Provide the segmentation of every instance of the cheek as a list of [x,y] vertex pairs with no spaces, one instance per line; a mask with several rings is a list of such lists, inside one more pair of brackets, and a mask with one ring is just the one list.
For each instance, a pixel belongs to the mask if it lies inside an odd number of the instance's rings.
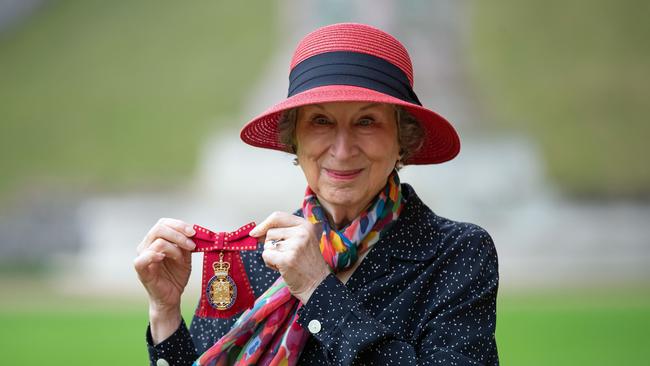
[[320,171],[318,161],[316,156],[308,151],[304,149],[299,148],[297,155],[299,165],[304,175],[308,185],[313,189],[317,191],[317,184],[319,179]]
[[323,134],[316,133],[303,126],[301,122],[297,127],[296,134],[297,155],[305,159],[315,159],[321,152],[326,145]]
[[368,157],[376,166],[390,170],[394,167],[396,162],[399,158],[399,144],[391,138],[385,138],[378,141],[373,141],[365,150]]

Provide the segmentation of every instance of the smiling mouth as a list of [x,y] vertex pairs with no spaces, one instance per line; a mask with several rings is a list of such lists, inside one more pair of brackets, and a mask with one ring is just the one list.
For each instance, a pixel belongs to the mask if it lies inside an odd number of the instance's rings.
[[363,169],[347,170],[341,170],[327,169],[326,167],[325,171],[327,172],[328,176],[334,179],[341,180],[351,180],[355,178],[360,174]]

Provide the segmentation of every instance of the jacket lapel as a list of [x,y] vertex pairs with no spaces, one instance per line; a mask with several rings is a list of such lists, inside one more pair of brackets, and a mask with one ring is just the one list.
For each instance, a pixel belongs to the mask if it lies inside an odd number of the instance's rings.
[[415,224],[419,220],[431,217],[435,223],[436,216],[419,198],[408,184],[403,184],[402,188],[407,200],[403,211],[399,219],[386,235],[376,243],[352,275],[346,284],[351,291],[355,292],[367,284],[390,274],[394,260],[419,261],[427,261],[436,255],[438,244],[430,239],[430,235],[418,234],[418,231],[429,231],[431,228],[422,228]]
[[354,272],[346,284],[349,289],[354,292],[368,283],[378,278],[386,276],[390,271],[390,264],[389,260],[390,256],[387,252],[388,245],[379,245],[382,244],[386,244],[384,239],[377,242]]

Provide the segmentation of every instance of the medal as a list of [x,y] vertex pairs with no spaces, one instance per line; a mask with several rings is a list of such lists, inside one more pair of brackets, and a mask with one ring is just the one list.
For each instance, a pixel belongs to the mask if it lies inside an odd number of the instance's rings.
[[193,225],[196,233],[191,239],[197,245],[193,252],[203,252],[202,279],[202,293],[200,301],[195,313],[197,317],[208,318],[232,318],[243,311],[252,307],[254,303],[255,296],[251,287],[241,255],[241,251],[252,251],[258,248],[257,239],[249,236],[248,234],[256,224],[250,223],[232,232],[213,232],[201,226]]
[[229,275],[230,263],[223,261],[224,252],[220,252],[219,257],[219,261],[213,263],[214,276],[209,280],[206,291],[207,298],[210,305],[217,310],[226,310],[232,307],[235,302],[237,295],[237,287],[231,276]]

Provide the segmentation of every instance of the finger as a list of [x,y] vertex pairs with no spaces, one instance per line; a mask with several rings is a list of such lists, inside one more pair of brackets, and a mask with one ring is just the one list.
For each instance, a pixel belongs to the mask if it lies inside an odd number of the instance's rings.
[[277,239],[273,240],[269,240],[265,242],[264,243],[264,250],[280,250],[281,245],[283,240]]
[[168,218],[161,218],[149,231],[142,242],[151,244],[156,238],[156,234],[160,227],[168,227],[186,236],[190,237],[196,234],[196,233],[192,225],[186,223],[180,220]]
[[280,266],[282,259],[282,255],[280,252],[273,250],[267,250],[265,249],[262,253],[262,257],[264,261],[266,266],[274,270],[279,271]]
[[167,257],[176,260],[180,260],[184,259],[183,254],[180,248],[176,245],[168,241],[161,238],[157,238],[154,242],[148,249],[158,253],[163,253]]
[[304,219],[294,215],[284,212],[279,212],[279,211],[271,214],[263,221],[254,228],[249,234],[250,236],[257,237],[264,236],[269,229],[274,228],[283,227],[287,227],[299,225],[304,221]]
[[196,232],[192,225],[185,222],[181,220],[170,218],[160,218],[159,222],[176,230],[190,237],[196,234]]
[[[281,253],[282,257],[278,258],[279,262],[276,261],[276,264],[285,265],[294,257],[295,257],[301,253],[301,248],[306,243],[302,240],[293,237],[277,242],[275,247],[270,249],[275,252]],[[270,246],[270,241],[268,242]]]
[[165,257],[164,253],[157,252],[150,250],[146,250],[134,259],[134,267],[140,278],[143,281],[147,280],[147,274],[149,265],[161,262]]
[[192,251],[195,248],[196,244],[183,233],[178,231],[171,227],[164,224],[156,225],[156,229],[152,232],[155,238],[161,238],[173,243],[184,249]]
[[301,234],[297,227],[293,227],[271,228],[266,232],[266,236],[265,241],[278,240],[287,239]]

